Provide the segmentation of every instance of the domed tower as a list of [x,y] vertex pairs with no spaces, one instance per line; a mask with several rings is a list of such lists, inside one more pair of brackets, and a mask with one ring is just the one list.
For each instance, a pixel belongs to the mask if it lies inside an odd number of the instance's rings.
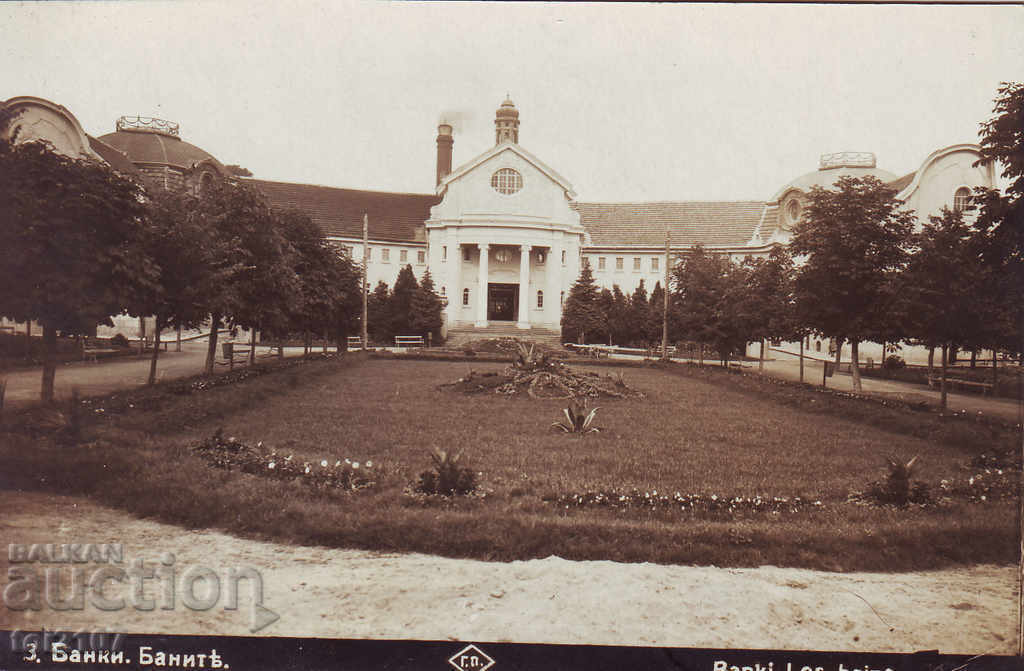
[[496,144],[509,143],[518,143],[519,113],[511,99],[507,97],[505,101],[501,104],[496,113],[495,123],[496,131]]
[[189,189],[197,193],[209,180],[228,176],[228,171],[218,160],[204,150],[180,139],[178,124],[160,119],[143,117],[122,117],[116,121],[116,132],[101,136],[100,140],[119,150],[141,171],[144,180],[149,187],[170,190]]

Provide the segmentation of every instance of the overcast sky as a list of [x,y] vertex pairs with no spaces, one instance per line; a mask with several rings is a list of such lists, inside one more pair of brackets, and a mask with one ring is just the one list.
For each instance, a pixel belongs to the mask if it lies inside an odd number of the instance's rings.
[[509,93],[521,112],[520,144],[570,181],[585,201],[768,199],[785,182],[815,169],[821,152],[874,151],[880,167],[900,175],[916,169],[931,151],[950,144],[976,141],[978,124],[989,117],[999,81],[1024,79],[1024,8],[1013,6],[623,5],[444,3],[229,2],[5,3],[0,3],[0,100],[23,94],[42,97],[66,106],[92,136],[111,132],[120,114],[156,116],[181,123],[181,136],[225,162],[242,164],[259,178],[381,190],[430,193],[434,186],[436,124],[443,115],[454,121],[456,166],[494,146],[493,111]]

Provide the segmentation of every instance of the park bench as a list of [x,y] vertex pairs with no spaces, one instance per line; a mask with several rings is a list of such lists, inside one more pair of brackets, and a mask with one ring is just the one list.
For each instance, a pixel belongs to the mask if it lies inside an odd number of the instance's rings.
[[[987,395],[993,390],[994,386],[992,383],[961,379],[959,378],[947,378],[946,381],[949,386],[953,387],[980,388],[984,396]],[[927,377],[929,387],[941,387],[941,378],[932,376]]]
[[237,357],[241,363],[247,363],[251,348],[247,346],[235,347],[236,343],[230,342],[224,342],[222,345],[222,351],[225,362],[217,362],[223,365],[228,365],[229,369],[233,369]]
[[422,336],[417,335],[415,336],[395,336],[395,347],[421,347],[425,346],[425,342]]
[[362,338],[359,336],[347,336],[347,348],[351,350],[354,349],[362,349],[363,345],[362,342]]

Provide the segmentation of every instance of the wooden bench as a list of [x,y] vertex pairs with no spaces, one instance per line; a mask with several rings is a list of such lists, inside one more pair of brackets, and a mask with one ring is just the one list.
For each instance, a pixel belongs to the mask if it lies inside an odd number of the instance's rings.
[[235,347],[236,343],[230,342],[226,342],[222,344],[222,351],[225,362],[217,362],[223,365],[229,365],[229,369],[233,369],[235,363],[237,359],[244,363],[248,360],[251,348],[247,346]]
[[422,336],[395,336],[395,347],[421,347],[425,346],[425,342]]
[[[970,388],[981,388],[983,395],[987,395],[993,390],[994,386],[992,383],[961,379],[959,378],[950,378],[946,377],[946,382],[949,386],[954,387],[958,386]],[[929,387],[941,387],[941,378],[928,376],[928,383]]]
[[354,349],[362,349],[363,345],[361,336],[347,336],[347,348],[351,350]]

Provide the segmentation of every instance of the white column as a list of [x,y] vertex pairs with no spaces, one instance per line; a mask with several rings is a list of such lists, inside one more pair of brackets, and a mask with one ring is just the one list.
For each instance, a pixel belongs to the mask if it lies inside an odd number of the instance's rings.
[[485,243],[479,243],[480,256],[479,260],[477,312],[475,326],[480,327],[486,327],[488,324],[487,317],[488,295],[488,275],[489,245]]
[[448,317],[450,326],[461,320],[463,307],[462,302],[463,295],[462,290],[461,272],[463,263],[461,247],[456,236],[450,236],[448,240],[447,252],[448,276],[446,291],[448,300]]
[[517,327],[521,329],[526,329],[530,328],[530,323],[529,314],[531,302],[531,294],[529,281],[530,273],[530,245],[520,245],[520,252],[519,304],[518,309],[518,318]]
[[558,328],[560,320],[560,293],[562,289],[562,257],[563,247],[553,244],[548,255],[547,280],[547,287],[545,293],[545,314],[553,328]]

